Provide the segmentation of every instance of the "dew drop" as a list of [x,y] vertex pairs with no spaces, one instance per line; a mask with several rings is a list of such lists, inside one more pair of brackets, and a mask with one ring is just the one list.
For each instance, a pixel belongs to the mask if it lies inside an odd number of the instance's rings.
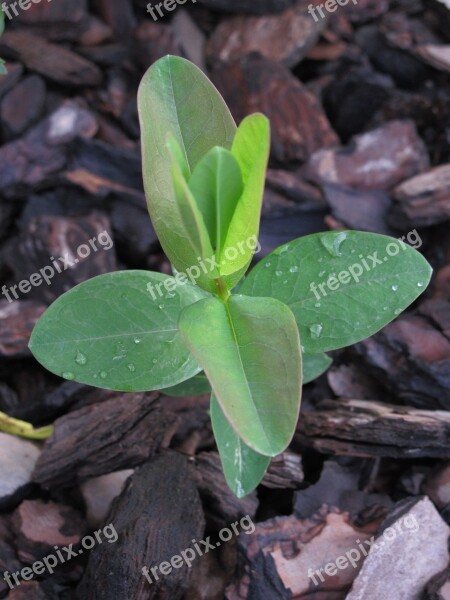
[[314,324],[310,326],[310,332],[312,339],[319,339],[321,335],[323,330],[323,326],[320,324]]
[[275,272],[276,277],[277,276],[281,276],[283,273],[282,271],[278,270]]
[[398,285],[392,285],[392,288],[391,288],[394,292],[398,290]]
[[152,361],[153,364],[157,364],[158,361],[155,357]]
[[265,268],[270,268],[271,264],[272,263],[268,262],[265,264]]
[[320,308],[321,304],[320,302],[316,303],[315,306],[316,308]]
[[301,352],[304,353],[305,352],[305,348],[302,344],[301,346]]
[[119,342],[117,345],[116,351],[116,355],[113,358],[113,360],[121,360],[126,357],[127,352],[126,351],[125,345],[123,343]]
[[286,285],[288,282],[288,280],[284,280],[283,283],[283,285]]
[[107,372],[105,371],[101,371],[100,374],[100,378],[105,379],[107,376]]
[[325,275],[326,271],[324,270],[323,270],[319,272],[319,277],[323,277]]
[[289,249],[289,245],[284,245],[286,246],[281,247],[278,252],[278,256],[279,255],[286,253]]
[[173,293],[169,292],[165,297],[167,298],[171,298],[175,297],[175,293]]
[[161,311],[164,307],[164,304],[159,304],[158,307]]
[[63,372],[62,375],[62,377],[68,380],[73,380],[75,377],[74,373],[70,372]]
[[296,266],[291,266],[289,270],[291,274],[292,273],[297,273],[299,269],[298,266],[294,265]]
[[400,309],[395,309],[394,314],[397,315],[401,314],[402,312],[402,310]]
[[75,360],[76,363],[82,366],[86,365],[87,361],[87,359],[85,355],[79,351],[77,351],[77,354]]
[[135,372],[136,368],[134,364],[133,363],[129,363],[127,366],[128,370],[131,372]]
[[422,287],[425,285],[421,282],[418,282],[417,285],[418,287]]
[[138,344],[142,341],[141,340],[139,337],[135,337],[134,339],[134,343],[137,344]]
[[343,232],[335,232],[333,233],[329,233],[320,237],[320,240],[322,244],[331,256],[338,257],[342,255],[340,249],[342,244],[347,238],[347,233]]

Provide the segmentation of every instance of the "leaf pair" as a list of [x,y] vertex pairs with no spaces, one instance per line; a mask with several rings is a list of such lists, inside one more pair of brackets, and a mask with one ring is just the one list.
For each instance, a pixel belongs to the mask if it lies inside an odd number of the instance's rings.
[[263,115],[253,115],[244,120],[238,130],[221,96],[203,73],[188,61],[178,57],[168,56],[156,63],[144,77],[139,90],[139,110],[141,122],[144,182],[150,215],[164,251],[177,270],[183,274],[201,261],[216,265],[211,270],[201,271],[195,282],[206,291],[216,292],[215,280],[223,276],[227,289],[232,289],[242,276],[251,261],[253,249],[242,242],[252,237],[257,238],[265,174],[269,151],[269,123]]

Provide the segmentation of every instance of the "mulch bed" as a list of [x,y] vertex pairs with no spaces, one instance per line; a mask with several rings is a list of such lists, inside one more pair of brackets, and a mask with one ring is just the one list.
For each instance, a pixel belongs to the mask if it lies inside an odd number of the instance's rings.
[[[190,0],[154,22],[143,0],[56,0],[33,4],[6,22],[6,32],[0,39],[0,55],[7,60],[8,74],[0,78],[0,279],[4,291],[0,301],[0,411],[40,426],[55,422],[55,433],[46,443],[34,443],[0,433],[0,572],[16,573],[71,543],[77,556],[33,576],[31,569],[18,585],[0,579],[0,598],[11,600],[270,600],[274,599],[343,600],[450,600],[448,540],[450,517],[450,8],[448,0],[365,0],[331,3],[325,19],[312,17],[308,0]],[[33,325],[48,305],[71,287],[101,273],[134,268],[171,272],[148,218],[142,184],[136,96],[140,78],[151,63],[169,53],[187,57],[206,70],[227,101],[237,122],[251,112],[262,111],[272,120],[273,138],[261,230],[262,256],[291,239],[326,229],[350,228],[412,238],[436,270],[430,288],[408,311],[369,340],[335,353],[330,372],[305,387],[300,423],[289,451],[274,459],[259,489],[240,501],[227,489],[209,422],[208,397],[170,399],[162,393],[126,394],[104,391],[54,377],[36,363],[26,347]],[[77,247],[107,231],[114,247],[100,246],[76,265],[72,260]],[[62,271],[38,288],[19,284],[56,259]],[[163,563],[197,543],[204,551],[165,574]],[[119,537],[97,539],[110,523]],[[373,538],[378,545],[368,556],[362,550]],[[159,568],[151,583],[141,570]],[[226,544],[219,535],[225,527],[233,533]],[[86,535],[95,540],[91,550],[82,545]],[[347,555],[354,550],[360,555],[353,565]]]

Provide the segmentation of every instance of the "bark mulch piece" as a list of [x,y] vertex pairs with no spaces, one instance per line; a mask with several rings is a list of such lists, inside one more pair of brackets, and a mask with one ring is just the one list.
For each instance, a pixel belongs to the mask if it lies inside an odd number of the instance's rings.
[[[157,567],[164,561],[170,561],[172,557],[177,556],[185,549],[193,545],[193,540],[201,540],[204,530],[203,510],[188,461],[177,453],[168,452],[154,458],[147,462],[129,479],[125,489],[115,502],[108,518],[117,531],[118,539],[114,544],[104,543],[91,552],[86,572],[77,590],[76,599],[81,600],[102,600],[119,599],[147,600],[159,598],[181,599],[188,586],[191,572],[180,556],[180,566],[173,569],[170,564],[163,565],[156,572],[157,579],[151,572],[151,567]],[[151,585],[142,573],[143,566],[150,570]],[[163,572],[169,572],[165,577]]]

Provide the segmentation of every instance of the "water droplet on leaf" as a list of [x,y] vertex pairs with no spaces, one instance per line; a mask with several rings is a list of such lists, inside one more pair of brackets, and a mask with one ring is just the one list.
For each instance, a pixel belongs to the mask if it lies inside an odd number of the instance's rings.
[[101,371],[100,374],[100,378],[105,379],[107,376],[107,372],[105,371]]
[[277,276],[281,276],[283,273],[282,271],[278,270],[275,272],[276,277]]
[[294,265],[296,266],[291,266],[289,270],[292,273],[297,273],[299,269],[298,266]]
[[141,340],[139,337],[135,337],[134,339],[134,343],[137,344],[138,344],[142,341]]
[[332,232],[334,233],[329,233],[320,237],[320,240],[322,244],[331,256],[338,257],[342,255],[340,249],[342,244],[347,238],[347,233],[343,232]]
[[63,372],[62,375],[62,377],[68,380],[73,380],[75,377],[74,373],[70,372]]
[[132,363],[131,363],[127,365],[128,370],[131,372],[135,372],[136,369],[134,364]]
[[323,330],[323,326],[320,324],[314,324],[310,326],[310,332],[312,339],[319,339],[321,335]]
[[394,292],[398,290],[398,285],[392,285],[392,288],[391,288]]
[[83,366],[87,363],[87,359],[85,355],[79,351],[77,351],[77,356],[76,354],[75,362],[80,365]]
[[418,282],[417,285],[418,287],[422,287],[425,285],[421,282]]
[[272,263],[268,262],[265,264],[265,268],[270,268],[271,264]]

